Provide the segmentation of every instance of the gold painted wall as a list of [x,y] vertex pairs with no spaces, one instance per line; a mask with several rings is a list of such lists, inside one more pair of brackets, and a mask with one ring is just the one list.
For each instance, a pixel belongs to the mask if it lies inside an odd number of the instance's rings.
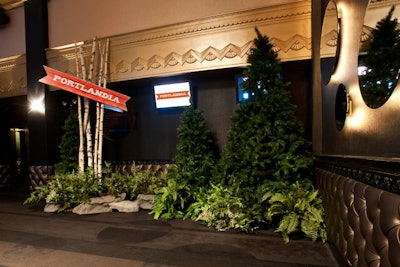
[[[340,18],[340,51],[335,71],[326,86],[321,79],[320,57],[324,46],[321,28],[324,17],[324,11],[328,1],[313,0],[313,71],[314,75],[313,86],[314,95],[313,112],[314,116],[313,123],[313,135],[314,153],[318,155],[373,159],[387,161],[400,161],[400,139],[398,135],[400,131],[400,86],[398,85],[389,99],[381,108],[371,109],[365,104],[361,94],[358,77],[358,59],[360,44],[370,33],[370,27],[375,27],[377,21],[386,16],[391,6],[396,5],[395,17],[400,18],[400,1],[396,0],[377,1],[361,0],[335,0]],[[352,102],[352,112],[346,116],[345,123],[342,130],[338,130],[335,120],[335,101],[338,88],[341,83],[345,86]]]

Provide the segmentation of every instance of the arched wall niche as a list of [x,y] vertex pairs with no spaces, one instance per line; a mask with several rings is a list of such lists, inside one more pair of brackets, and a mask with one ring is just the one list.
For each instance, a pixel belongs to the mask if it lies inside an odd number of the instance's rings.
[[[372,109],[366,105],[362,96],[359,84],[358,71],[358,59],[360,50],[370,33],[370,29],[375,26],[377,21],[386,15],[391,6],[396,5],[396,10],[400,10],[400,2],[396,0],[376,1],[362,0],[358,1],[346,0],[336,0],[337,10],[341,14],[340,43],[340,52],[337,63],[336,70],[327,84],[323,84],[322,80],[315,84],[314,95],[316,96],[315,90],[321,90],[321,98],[314,101],[321,101],[321,129],[320,140],[313,140],[313,143],[320,141],[321,148],[317,154],[329,156],[347,157],[399,162],[400,156],[398,149],[400,142],[398,135],[400,131],[400,105],[400,89],[398,84],[390,97],[384,105],[376,109]],[[337,129],[335,118],[335,100],[340,83],[345,86],[352,108],[351,113],[347,114],[342,130]],[[319,77],[320,66],[314,66],[314,77]]]
[[377,5],[367,11],[364,21],[362,38],[360,43],[359,64],[358,74],[359,76],[359,85],[365,104],[369,107],[374,109],[379,108],[384,105],[391,96],[398,84],[400,65],[400,57],[399,34],[400,28],[398,24],[400,17],[400,8],[395,6],[381,6]]
[[321,72],[321,76],[323,84],[327,84],[335,70],[337,65],[338,58],[340,51],[340,16],[337,9],[336,3],[334,0],[330,0],[324,7],[322,26],[321,33],[320,58]]

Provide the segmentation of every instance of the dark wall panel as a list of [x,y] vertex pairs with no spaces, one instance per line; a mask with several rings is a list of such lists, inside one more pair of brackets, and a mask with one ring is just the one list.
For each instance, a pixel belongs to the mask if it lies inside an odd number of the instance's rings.
[[[227,133],[230,127],[231,119],[237,105],[237,86],[236,77],[242,73],[243,69],[236,68],[230,69],[193,73],[175,77],[152,79],[147,79],[110,84],[109,88],[119,91],[132,97],[128,104],[130,115],[130,121],[135,121],[131,128],[129,133],[117,138],[106,138],[104,145],[104,160],[108,161],[133,160],[171,160],[175,154],[178,141],[176,128],[179,126],[182,109],[172,110],[156,110],[154,100],[153,85],[157,83],[188,80],[191,82],[195,105],[203,111],[203,115],[209,128],[213,134],[221,151],[224,147],[227,139]],[[292,94],[292,102],[297,106],[296,115],[305,127],[305,135],[311,139],[311,101],[310,71],[311,65],[310,61],[300,61],[296,63],[283,63],[284,80],[292,82],[289,88]]]

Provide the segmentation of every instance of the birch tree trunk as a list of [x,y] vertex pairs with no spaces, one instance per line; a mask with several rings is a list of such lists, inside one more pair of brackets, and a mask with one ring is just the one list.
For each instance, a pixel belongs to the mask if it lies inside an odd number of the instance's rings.
[[[90,118],[90,100],[86,98],[84,98],[84,124],[86,131],[85,130],[86,135],[87,163],[88,167],[94,167],[93,164],[93,147],[92,134]],[[96,38],[94,38],[92,44],[92,49],[90,58],[90,62],[88,80],[92,83],[94,67],[94,63],[96,51],[96,42],[97,42]]]
[[[98,101],[96,104],[96,121],[95,134],[94,151],[93,156],[94,154],[94,172],[95,176],[100,177],[101,175],[101,171],[100,169],[100,173],[98,169],[99,165],[98,159],[99,161],[98,151],[99,153],[99,142],[100,122],[100,104]],[[99,49],[100,61],[99,67],[98,78],[98,85],[100,86],[102,85],[101,80],[102,82],[103,72],[104,56],[104,52],[102,49],[101,41],[98,45]]]
[[[102,174],[102,150],[103,142],[104,104],[97,102],[96,105],[96,123],[94,135],[94,145],[92,138],[92,132],[90,120],[90,100],[87,98],[83,98],[83,105],[82,102],[82,98],[78,96],[78,110],[79,132],[80,143],[79,146],[79,170],[84,173],[85,169],[85,153],[86,151],[87,167],[92,167],[95,175],[100,178]],[[87,72],[85,60],[83,54],[83,49],[80,45],[78,54],[77,50],[77,46],[75,43],[76,63],[76,69],[78,77],[93,83],[96,63],[96,57],[97,41],[94,37],[92,44],[92,48],[90,58],[89,72]],[[107,86],[109,46],[109,38],[104,46],[99,42],[98,45],[100,61],[97,65],[98,69],[98,85],[103,87]]]
[[[81,97],[77,95],[77,109],[79,128],[79,139],[78,160],[79,171],[84,173],[85,167],[85,163],[84,152],[85,154],[84,147],[84,135],[82,115],[82,110]],[[78,52],[77,45],[75,42],[75,46],[76,62],[75,60],[76,66],[76,74],[78,78],[83,78],[82,72],[80,68],[79,59],[82,52],[82,48],[80,46],[79,55]]]
[[[100,104],[99,128],[99,132],[98,153],[98,165],[97,170],[100,175],[101,175],[102,171],[102,152],[103,144],[104,114],[104,104]],[[104,63],[103,83],[103,87],[105,87],[106,89],[107,83],[108,69],[109,59],[108,61],[109,53],[109,47],[110,39],[107,39],[105,48]]]

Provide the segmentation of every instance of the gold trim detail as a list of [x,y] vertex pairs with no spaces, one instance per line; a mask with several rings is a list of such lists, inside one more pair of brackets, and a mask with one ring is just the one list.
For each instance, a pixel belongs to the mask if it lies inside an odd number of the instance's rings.
[[[184,73],[225,68],[242,67],[247,65],[247,57],[252,47],[252,42],[256,35],[254,30],[255,26],[264,34],[270,38],[281,61],[311,59],[311,1],[300,1],[290,3],[222,15],[170,25],[121,35],[106,37],[110,39],[110,81],[113,82],[169,75],[176,75]],[[0,60],[0,80],[4,81],[4,86],[9,93],[0,92],[0,98],[20,94],[21,84],[14,82],[21,77],[25,77],[25,65],[10,58],[5,60]],[[75,50],[74,45],[59,47],[46,50],[48,66],[75,76]],[[84,41],[84,56],[88,57],[90,53],[88,48],[91,41]]]

